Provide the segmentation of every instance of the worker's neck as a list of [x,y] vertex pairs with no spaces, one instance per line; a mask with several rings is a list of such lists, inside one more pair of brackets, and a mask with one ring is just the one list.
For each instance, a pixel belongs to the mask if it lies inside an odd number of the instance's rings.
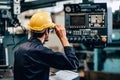
[[41,37],[37,39],[39,40],[43,43],[44,43],[44,39],[45,38]]
[[42,38],[38,38],[38,40],[39,40],[43,43],[44,43],[44,39]]

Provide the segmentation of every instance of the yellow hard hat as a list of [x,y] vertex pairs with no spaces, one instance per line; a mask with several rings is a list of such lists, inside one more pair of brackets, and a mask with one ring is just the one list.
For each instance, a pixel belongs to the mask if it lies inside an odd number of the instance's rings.
[[31,30],[40,31],[46,28],[54,28],[55,25],[52,21],[51,17],[48,12],[38,12],[34,14],[31,18],[28,25]]

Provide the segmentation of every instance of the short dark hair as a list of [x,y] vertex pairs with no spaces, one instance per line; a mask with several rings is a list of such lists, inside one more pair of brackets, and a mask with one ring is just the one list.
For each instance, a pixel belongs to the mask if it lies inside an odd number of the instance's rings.
[[41,31],[37,31],[31,30],[31,37],[36,37],[34,38],[41,37],[44,35],[46,29],[45,29]]

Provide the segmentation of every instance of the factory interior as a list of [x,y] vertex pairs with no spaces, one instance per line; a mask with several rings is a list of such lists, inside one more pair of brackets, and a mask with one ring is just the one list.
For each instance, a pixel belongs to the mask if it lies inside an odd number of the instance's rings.
[[[75,54],[79,61],[80,67],[76,70],[62,70],[56,69],[51,67],[49,71],[55,74],[49,76],[50,80],[120,80],[120,0],[0,0],[0,80],[15,80],[13,79],[14,73],[13,74],[14,60],[14,50],[21,44],[27,41],[30,37],[30,35],[28,27],[28,23],[32,15],[38,11],[44,11],[48,12],[51,16],[54,23],[63,25],[65,27],[66,31],[67,38],[71,46],[73,46],[75,50]],[[48,47],[54,51],[64,52],[64,51],[63,47],[55,33],[54,29],[50,34],[49,39],[49,41],[45,43],[45,46]]]

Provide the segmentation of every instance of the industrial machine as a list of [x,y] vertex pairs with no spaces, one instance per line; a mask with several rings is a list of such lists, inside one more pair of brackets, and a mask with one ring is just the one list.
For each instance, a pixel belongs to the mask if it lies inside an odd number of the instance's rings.
[[[108,44],[112,42],[112,11],[108,8],[106,3],[99,3],[87,2],[85,3],[70,4],[66,4],[64,5],[65,19],[65,26],[67,33],[67,37],[70,43],[72,43],[75,49],[77,55],[79,59],[83,59],[84,61],[83,63],[86,63],[86,60],[89,58],[86,58],[86,54],[83,53],[88,53],[89,56],[90,54],[94,57],[91,57],[89,61],[90,63],[91,70],[95,70],[96,71],[102,69],[103,63],[101,62],[102,60],[102,54],[103,48],[105,48]],[[91,59],[91,58],[92,58],[92,62]]]
[[[10,27],[14,27],[15,28],[19,26],[21,26],[19,21],[18,16],[19,15],[21,11],[20,6],[20,0],[0,0],[0,15],[1,13],[0,18],[0,69],[2,68],[6,68],[10,66],[11,66],[11,60],[10,57],[11,57],[12,58],[11,56],[13,56],[12,53],[12,47],[10,51],[10,46],[14,47],[12,46],[15,45],[14,39],[15,37],[14,31],[13,30],[13,34],[10,34],[8,30],[9,30]],[[10,52],[11,54],[9,54]]]
[[72,44],[77,43],[82,43],[86,46],[91,48],[96,47],[105,47],[107,43],[110,43],[111,41],[110,34],[111,36],[112,32],[108,32],[108,31],[110,28],[110,26],[108,26],[108,17],[107,4],[105,3],[81,3],[77,4],[66,4],[64,5],[65,17],[65,27],[67,31],[67,35],[69,42],[74,43]]

